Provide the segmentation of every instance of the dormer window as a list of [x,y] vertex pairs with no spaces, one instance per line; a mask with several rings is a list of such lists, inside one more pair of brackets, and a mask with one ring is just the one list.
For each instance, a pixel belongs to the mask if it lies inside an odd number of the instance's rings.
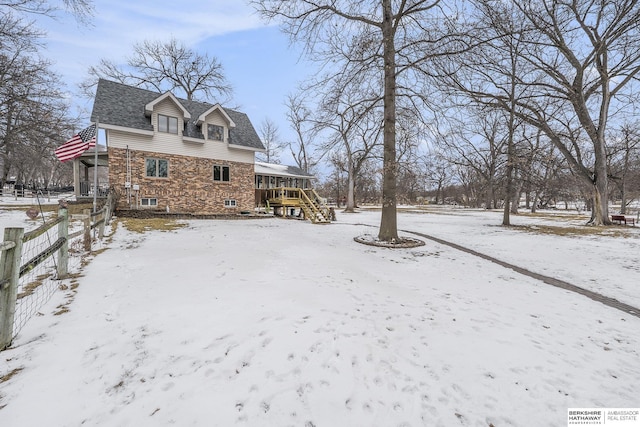
[[207,129],[208,139],[213,140],[219,141],[223,141],[224,139],[224,130],[223,126],[216,125],[212,124],[208,124]]
[[158,114],[158,131],[167,133],[178,134],[178,121],[177,117],[173,117],[160,114]]

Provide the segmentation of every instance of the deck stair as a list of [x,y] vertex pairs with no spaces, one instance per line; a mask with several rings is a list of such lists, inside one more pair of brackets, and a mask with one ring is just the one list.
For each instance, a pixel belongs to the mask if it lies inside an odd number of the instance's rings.
[[331,217],[330,210],[316,192],[312,189],[308,189],[282,187],[269,190],[268,199],[270,206],[276,208],[283,208],[285,213],[287,208],[300,208],[308,220],[315,224],[326,224],[331,222]]
[[331,223],[330,211],[328,207],[322,203],[322,199],[318,195],[313,189],[305,189],[301,191],[300,206],[304,213],[306,218],[308,218],[314,223]]

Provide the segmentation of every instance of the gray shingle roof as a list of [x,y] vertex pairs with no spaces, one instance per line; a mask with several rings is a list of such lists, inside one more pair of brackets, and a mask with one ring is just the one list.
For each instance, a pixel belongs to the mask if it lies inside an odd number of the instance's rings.
[[[94,122],[143,130],[153,131],[150,118],[145,115],[145,106],[163,94],[111,81],[100,79],[98,83],[91,118]],[[227,109],[223,109],[237,126],[230,130],[230,144],[263,150],[264,147],[248,116],[244,113]],[[191,115],[191,119],[185,124],[184,136],[199,139],[204,139],[202,129],[194,123],[200,115],[215,105],[207,103],[177,99]]]

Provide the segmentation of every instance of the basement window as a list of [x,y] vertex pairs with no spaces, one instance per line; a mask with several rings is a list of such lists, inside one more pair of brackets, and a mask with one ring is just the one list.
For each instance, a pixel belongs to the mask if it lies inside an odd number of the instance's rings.
[[237,207],[237,203],[235,199],[228,199],[224,200],[224,205],[226,208],[230,208]]
[[156,207],[157,205],[157,198],[142,198],[141,201],[141,206],[144,207]]

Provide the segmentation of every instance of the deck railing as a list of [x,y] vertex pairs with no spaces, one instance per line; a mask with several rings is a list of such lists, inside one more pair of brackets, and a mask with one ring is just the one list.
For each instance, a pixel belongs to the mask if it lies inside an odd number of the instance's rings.
[[[93,181],[81,181],[80,186],[79,197],[89,197],[94,195],[94,185]],[[109,192],[108,184],[99,182],[97,188],[96,197],[101,198],[105,198],[108,196]]]
[[302,209],[306,217],[315,223],[326,223],[330,222],[331,217],[329,208],[324,203],[322,198],[316,193],[314,189],[305,189],[290,187],[281,187],[267,190],[267,198],[271,206],[276,207],[282,207],[285,209],[288,207],[298,208]]

